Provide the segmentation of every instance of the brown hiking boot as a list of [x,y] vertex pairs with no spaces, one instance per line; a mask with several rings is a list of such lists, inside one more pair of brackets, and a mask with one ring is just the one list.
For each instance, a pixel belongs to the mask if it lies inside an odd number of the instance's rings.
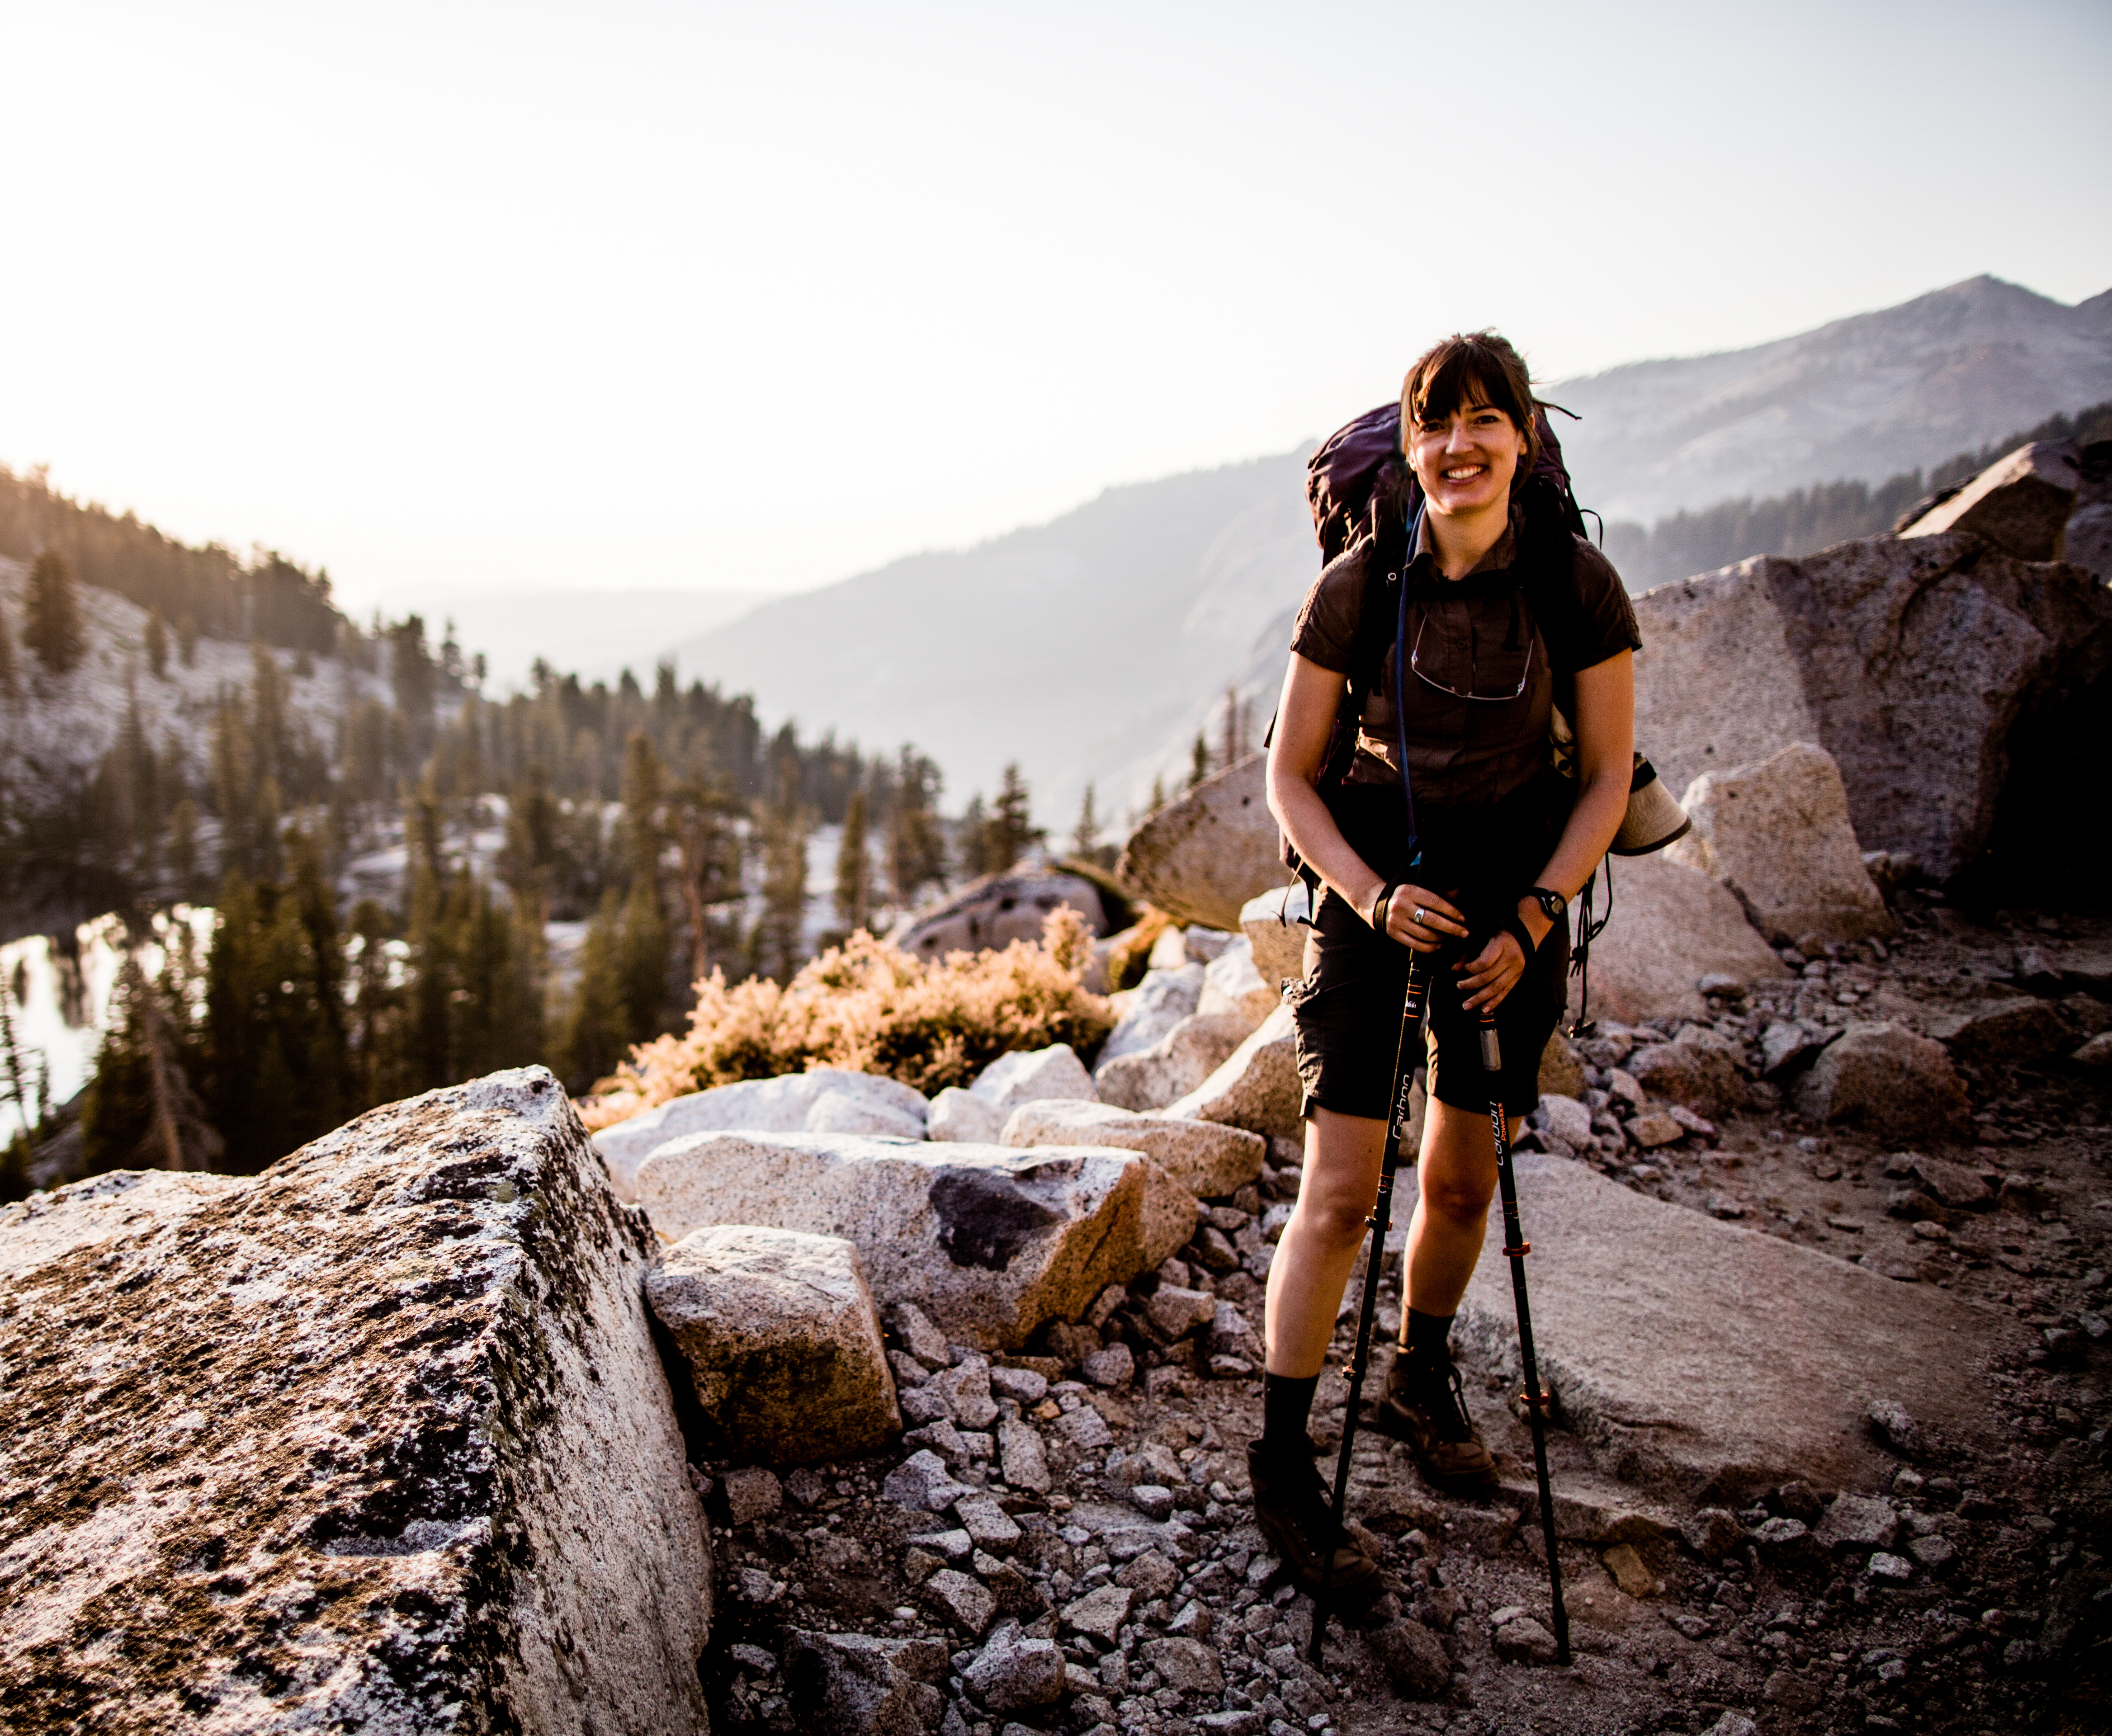
[[1495,1486],[1496,1463],[1467,1413],[1460,1379],[1449,1356],[1413,1358],[1406,1349],[1397,1350],[1388,1372],[1384,1395],[1374,1409],[1370,1425],[1405,1443],[1424,1479],[1439,1490],[1452,1494],[1473,1494]]
[[1378,1565],[1335,1525],[1329,1489],[1309,1456],[1310,1441],[1300,1443],[1304,1450],[1280,1454],[1255,1440],[1248,1447],[1248,1466],[1257,1522],[1301,1590],[1317,1595],[1321,1583],[1327,1540],[1333,1539],[1333,1562],[1328,1593],[1329,1604],[1355,1604],[1377,1596],[1381,1588]]

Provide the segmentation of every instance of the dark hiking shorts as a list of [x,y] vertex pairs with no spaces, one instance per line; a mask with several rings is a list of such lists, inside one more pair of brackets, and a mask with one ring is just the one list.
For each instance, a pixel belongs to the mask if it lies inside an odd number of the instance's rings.
[[[1449,1106],[1486,1112],[1498,1091],[1511,1115],[1526,1115],[1540,1102],[1540,1054],[1562,1014],[1569,976],[1569,925],[1556,923],[1495,1013],[1495,1030],[1504,1055],[1502,1077],[1492,1080],[1481,1064],[1481,1022],[1462,1007],[1452,963],[1478,955],[1545,860],[1559,817],[1527,809],[1523,800],[1495,820],[1444,832],[1445,816],[1433,816],[1427,833],[1441,838],[1436,854],[1451,861],[1421,884],[1460,887],[1454,898],[1475,937],[1430,957],[1430,1013],[1423,1024],[1430,1096]],[[1397,940],[1386,940],[1336,893],[1326,893],[1318,911],[1318,964],[1290,988],[1290,1013],[1299,1034],[1299,1078],[1305,1087],[1305,1107],[1386,1120],[1412,952]],[[1372,798],[1337,806],[1343,835],[1370,864],[1398,864],[1398,791]],[[1463,834],[1493,838],[1493,845],[1469,854],[1459,841]]]
[[[1307,1116],[1316,1105],[1344,1115],[1382,1120],[1386,1117],[1411,951],[1377,934],[1344,900],[1331,893],[1322,898],[1318,916],[1318,963],[1289,993],[1297,1037],[1297,1058]],[[1429,1095],[1450,1107],[1486,1113],[1497,1091],[1508,1113],[1523,1116],[1537,1105],[1539,1059],[1563,1011],[1566,987],[1567,924],[1559,924],[1528,961],[1524,974],[1495,1011],[1503,1067],[1493,1081],[1481,1062],[1478,1019],[1465,1011],[1450,966],[1457,957],[1477,956],[1482,943],[1435,955],[1425,1034]],[[1469,926],[1481,931],[1470,903],[1467,905]]]

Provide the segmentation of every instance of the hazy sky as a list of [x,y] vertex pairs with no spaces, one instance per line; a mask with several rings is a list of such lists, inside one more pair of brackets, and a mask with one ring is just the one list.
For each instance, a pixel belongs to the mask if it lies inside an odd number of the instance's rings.
[[220,6],[2,5],[0,457],[197,539],[266,543],[329,569],[352,606],[413,587],[799,587],[1049,516],[1116,483],[1286,448],[1389,394],[1413,352],[1447,329],[1496,323],[1548,377],[1776,337],[1987,270],[2071,302],[2112,285],[2112,5],[2009,5],[1182,6]]

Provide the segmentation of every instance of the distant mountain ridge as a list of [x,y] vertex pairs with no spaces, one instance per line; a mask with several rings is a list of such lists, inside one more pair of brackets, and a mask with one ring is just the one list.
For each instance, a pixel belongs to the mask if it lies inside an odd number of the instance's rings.
[[[995,787],[1003,764],[1017,760],[1033,787],[1039,822],[1067,829],[1088,779],[1111,819],[1141,803],[1155,775],[1176,782],[1197,730],[1217,738],[1227,684],[1238,687],[1257,738],[1281,677],[1289,618],[1319,566],[1303,493],[1303,448],[1271,457],[1109,490],[1072,512],[963,551],[916,555],[823,589],[762,606],[736,622],[671,647],[682,673],[753,692],[763,716],[849,733],[874,745],[913,738],[945,770],[949,807]],[[2072,307],[1985,275],[1770,344],[1693,358],[1644,361],[1543,388],[1584,420],[1558,422],[1581,499],[1609,520],[1642,520],[1850,477],[1875,483],[2112,396],[2112,291]]]
[[1810,332],[1746,349],[1684,359],[1641,361],[1545,386],[1545,393],[1582,417],[1557,426],[1582,500],[1609,518],[1646,521],[1746,495],[1778,494],[1810,484],[1848,479],[1873,483],[1992,440],[2015,429],[2112,397],[2112,290],[2072,307],[1984,275],[1887,309],[1837,320]]

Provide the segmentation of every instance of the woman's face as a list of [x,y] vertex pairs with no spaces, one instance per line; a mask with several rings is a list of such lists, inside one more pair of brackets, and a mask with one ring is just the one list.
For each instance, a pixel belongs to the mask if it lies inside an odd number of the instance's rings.
[[1432,510],[1442,515],[1470,515],[1493,506],[1506,504],[1516,467],[1528,449],[1524,434],[1504,411],[1477,400],[1461,405],[1448,416],[1423,419],[1413,430],[1409,454],[1412,467]]

